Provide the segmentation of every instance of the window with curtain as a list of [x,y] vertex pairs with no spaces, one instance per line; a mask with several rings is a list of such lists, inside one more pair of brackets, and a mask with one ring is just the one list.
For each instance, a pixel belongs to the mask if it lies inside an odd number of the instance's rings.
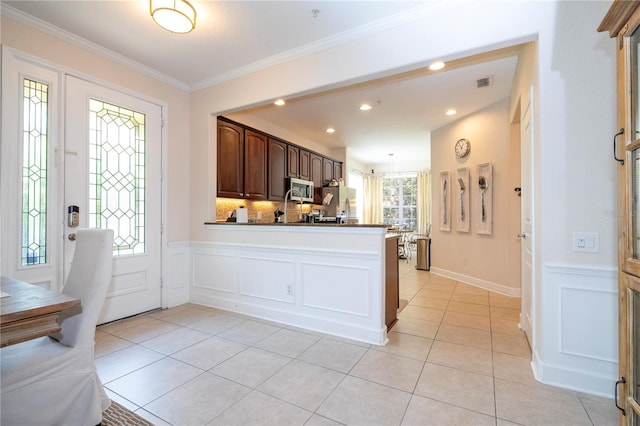
[[383,181],[383,222],[384,224],[405,229],[415,230],[417,223],[417,174],[404,174],[402,175],[390,175],[385,177]]

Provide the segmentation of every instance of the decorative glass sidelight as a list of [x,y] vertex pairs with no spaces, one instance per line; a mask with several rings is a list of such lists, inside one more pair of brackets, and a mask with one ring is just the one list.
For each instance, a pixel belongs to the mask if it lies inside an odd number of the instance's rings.
[[21,262],[23,266],[30,265],[45,264],[47,260],[47,177],[48,151],[48,85],[28,79],[23,79],[23,126],[22,169]]
[[90,99],[89,189],[89,226],[93,228],[108,228],[114,230],[114,256],[145,253],[145,114],[94,99]]

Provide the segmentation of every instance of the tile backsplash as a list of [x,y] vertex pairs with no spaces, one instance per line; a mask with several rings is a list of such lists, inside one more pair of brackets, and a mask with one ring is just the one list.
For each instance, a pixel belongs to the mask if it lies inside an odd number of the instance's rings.
[[[225,221],[236,208],[243,206],[248,209],[248,216],[249,222],[262,223],[274,223],[274,212],[276,209],[283,210],[283,203],[275,201],[259,201],[238,199],[218,198],[216,201],[216,221]],[[295,222],[299,220],[299,204],[289,201],[287,211],[287,222]],[[303,213],[309,213],[311,209],[312,205],[308,204],[303,204],[302,209]]]

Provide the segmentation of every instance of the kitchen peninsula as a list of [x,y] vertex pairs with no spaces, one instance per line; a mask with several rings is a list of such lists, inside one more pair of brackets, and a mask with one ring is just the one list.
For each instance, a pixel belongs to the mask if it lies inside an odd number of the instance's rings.
[[205,226],[212,242],[196,246],[193,256],[193,276],[191,288],[191,300],[195,303],[249,315],[302,328],[339,336],[377,345],[384,345],[387,340],[387,328],[394,323],[398,300],[397,282],[397,237],[387,237],[385,225],[307,224],[299,223],[283,224],[208,222]]

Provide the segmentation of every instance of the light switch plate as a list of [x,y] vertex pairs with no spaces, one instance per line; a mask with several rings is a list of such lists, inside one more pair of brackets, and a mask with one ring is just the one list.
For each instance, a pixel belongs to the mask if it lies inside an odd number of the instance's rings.
[[599,253],[599,233],[579,232],[573,232],[573,251],[582,252]]

